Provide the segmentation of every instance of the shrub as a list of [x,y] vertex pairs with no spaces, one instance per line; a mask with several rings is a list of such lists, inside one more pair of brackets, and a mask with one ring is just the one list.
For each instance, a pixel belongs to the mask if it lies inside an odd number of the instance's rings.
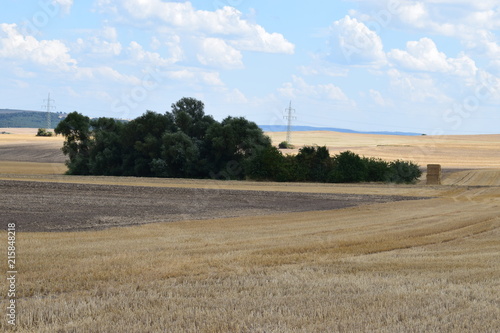
[[387,178],[387,181],[391,182],[400,183],[414,183],[422,174],[422,173],[418,165],[412,162],[397,160],[389,163],[389,170]]
[[286,141],[281,142],[278,146],[279,148],[280,149],[293,149],[294,147],[294,146]]
[[381,159],[377,158],[368,158],[364,157],[363,160],[366,166],[367,172],[366,181],[377,182],[381,182],[386,181],[388,176],[389,170],[389,163]]
[[296,181],[303,181],[324,182],[328,182],[328,176],[334,167],[328,150],[325,145],[321,147],[313,146],[304,146],[299,151],[295,159],[297,164],[295,169],[297,178]]
[[340,183],[348,183],[365,181],[367,178],[367,166],[364,162],[360,156],[350,151],[345,151],[333,157],[334,163],[334,170],[330,173],[329,178],[329,182]]
[[39,128],[37,133],[36,136],[39,136],[50,137],[54,134],[52,132],[48,131],[44,128]]
[[258,150],[251,158],[250,158],[245,161],[244,168],[246,174],[248,178],[256,180],[281,181],[286,181],[290,178],[289,174],[290,172],[286,165],[286,159],[278,149],[272,146]]

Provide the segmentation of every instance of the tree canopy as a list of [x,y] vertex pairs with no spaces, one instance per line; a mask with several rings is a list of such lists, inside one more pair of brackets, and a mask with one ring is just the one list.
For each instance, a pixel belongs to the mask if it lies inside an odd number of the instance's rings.
[[256,124],[243,118],[228,117],[221,122],[216,121],[212,116],[204,114],[204,103],[193,98],[183,98],[171,106],[171,111],[163,114],[148,111],[141,116],[129,122],[125,123],[109,118],[90,119],[76,112],[70,113],[55,129],[55,134],[62,134],[66,139],[62,150],[68,157],[68,174],[162,177],[245,179],[245,173],[242,165],[253,153],[271,146],[271,141]]
[[326,147],[308,146],[302,147],[296,156],[285,155],[278,149],[272,146],[271,141],[256,124],[241,117],[228,117],[219,122],[209,115],[205,115],[203,102],[192,98],[183,98],[171,106],[171,111],[163,114],[149,111],[129,122],[124,122],[109,118],[90,119],[76,112],[70,113],[55,129],[55,134],[61,134],[66,138],[62,150],[68,157],[68,174],[185,178],[244,179],[279,181],[342,182],[380,181],[401,182],[412,182],[419,178],[421,174],[418,165],[409,162],[399,161],[388,162],[378,159],[361,157],[352,152],[347,151],[331,157]]

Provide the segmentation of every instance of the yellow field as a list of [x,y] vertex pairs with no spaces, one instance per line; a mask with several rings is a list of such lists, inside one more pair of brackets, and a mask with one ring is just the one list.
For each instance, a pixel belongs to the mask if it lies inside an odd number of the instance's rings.
[[[321,131],[314,132],[292,132],[292,144],[298,147],[305,145],[312,145],[327,146],[332,155],[346,150],[350,150],[366,157],[376,157],[388,160],[402,159],[414,161],[422,166],[435,163],[440,164],[445,168],[499,168],[500,154],[500,135],[443,136],[401,136],[341,133]],[[286,140],[286,132],[279,132],[275,133],[267,133],[272,139],[275,144]],[[289,151],[294,154],[297,149]]]
[[68,168],[62,163],[46,163],[28,162],[6,161],[0,161],[0,174],[9,175],[61,175],[65,173]]
[[[494,148],[495,136],[445,138],[435,141],[434,152],[443,152],[443,159],[428,159],[429,154],[416,155],[423,162],[441,163],[444,168],[488,168],[479,170],[459,170],[446,175],[441,186],[373,184],[338,185],[332,184],[281,184],[250,182],[233,182],[100,177],[71,177],[25,169],[27,174],[0,171],[0,179],[41,180],[46,181],[130,185],[305,192],[423,196],[430,199],[378,204],[328,211],[154,224],[101,231],[66,233],[17,233],[18,307],[18,332],[345,332],[500,332],[500,169],[500,158]],[[383,151],[389,159],[408,157],[396,155],[423,145],[429,138],[382,137],[375,144],[366,138],[351,134],[342,136],[343,145],[339,150],[349,149],[362,154],[380,146],[374,156]],[[339,134],[331,134],[331,141],[307,142],[305,133],[302,143],[334,146]],[[484,152],[484,159],[475,160],[464,152]],[[5,291],[0,306],[6,309]],[[312,141],[320,141],[316,133],[311,133]],[[295,133],[293,144],[300,141]],[[3,319],[0,329],[8,326]],[[0,288],[6,290],[4,278]],[[6,242],[4,230],[0,236]]]

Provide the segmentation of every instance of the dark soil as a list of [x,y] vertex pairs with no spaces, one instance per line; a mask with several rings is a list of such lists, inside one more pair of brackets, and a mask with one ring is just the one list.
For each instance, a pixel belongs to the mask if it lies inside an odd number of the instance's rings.
[[60,148],[55,148],[53,144],[34,143],[36,144],[20,144],[0,145],[0,160],[5,161],[35,162],[54,163],[64,163],[67,158],[66,158]]
[[16,231],[72,231],[93,230],[158,222],[210,219],[229,217],[252,216],[281,213],[340,209],[365,204],[417,199],[408,197],[342,194],[328,194],[207,189],[177,188],[78,184],[20,181],[0,181],[0,220],[5,231],[8,223],[16,222]]

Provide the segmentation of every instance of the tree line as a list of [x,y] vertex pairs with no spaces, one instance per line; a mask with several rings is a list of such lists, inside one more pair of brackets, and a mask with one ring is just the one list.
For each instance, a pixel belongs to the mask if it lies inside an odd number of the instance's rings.
[[183,98],[171,106],[171,111],[163,114],[150,111],[131,121],[125,122],[109,118],[91,119],[77,112],[71,113],[55,127],[55,133],[63,135],[65,139],[62,150],[68,157],[66,164],[68,168],[67,174],[183,178],[242,179],[277,181],[350,182],[372,181],[413,182],[421,175],[418,166],[411,162],[400,161],[388,162],[378,159],[368,159],[348,151],[332,157],[326,147],[302,147],[297,155],[283,155],[281,151],[272,145],[270,140],[256,124],[241,117],[228,117],[220,122],[205,114],[203,102],[192,98]]
[[[47,122],[47,113],[34,111],[0,110],[0,127],[7,128],[40,128],[46,126]],[[51,123],[54,127],[59,123],[61,119],[59,118],[60,114],[52,112],[50,114]]]

